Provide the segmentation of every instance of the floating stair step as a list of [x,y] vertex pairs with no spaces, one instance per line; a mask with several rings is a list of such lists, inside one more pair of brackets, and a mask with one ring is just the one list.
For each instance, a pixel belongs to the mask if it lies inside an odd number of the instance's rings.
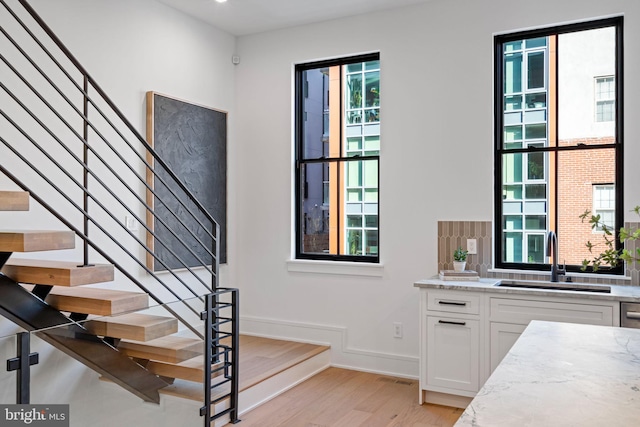
[[155,360],[172,363],[179,363],[197,356],[203,354],[204,348],[204,344],[202,340],[193,338],[172,335],[145,342],[135,341],[121,341],[118,346],[118,349],[128,356],[143,359]]
[[83,267],[77,262],[21,259],[15,259],[11,258],[2,269],[3,273],[10,278],[19,283],[48,285],[59,286],[74,286],[113,281],[114,277],[114,269],[113,265],[107,264],[99,264]]
[[178,321],[174,318],[161,316],[136,313],[130,313],[114,317],[107,317],[98,319],[94,319],[84,324],[85,328],[96,335],[145,342],[172,334],[178,331]]
[[[176,364],[152,360],[147,363],[146,369],[155,374],[158,375],[171,378],[175,378],[202,383],[204,379],[204,357],[201,355]],[[222,374],[222,370],[217,370],[223,363],[218,363],[212,366],[212,378]]]
[[0,191],[0,211],[29,211],[29,193],[24,191]]
[[92,314],[106,316],[128,312],[136,311],[148,308],[148,295],[144,293],[104,289],[81,287],[72,288],[58,287],[52,289],[45,301],[52,306],[61,311],[76,313]]
[[75,246],[75,234],[71,231],[52,231],[30,230],[13,230],[9,231],[0,231],[0,252],[28,252],[52,250],[67,249],[73,249]]

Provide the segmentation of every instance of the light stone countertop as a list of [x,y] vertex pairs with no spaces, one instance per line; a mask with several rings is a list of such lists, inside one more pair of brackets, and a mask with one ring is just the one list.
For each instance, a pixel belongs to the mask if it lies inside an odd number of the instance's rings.
[[[496,286],[504,279],[492,278],[481,278],[477,281],[467,281],[441,280],[437,275],[431,278],[418,281],[414,283],[414,287],[423,288],[467,291],[486,292],[517,295],[563,297],[581,299],[589,299],[611,301],[634,302],[640,302],[640,286],[600,285],[591,285],[594,286],[610,286],[611,293],[541,289],[516,288],[502,287]],[[533,284],[537,281],[529,281]]]
[[640,329],[635,329],[537,321],[533,320],[467,408],[455,426],[499,427],[504,426],[579,426],[583,427],[598,426],[640,426]]

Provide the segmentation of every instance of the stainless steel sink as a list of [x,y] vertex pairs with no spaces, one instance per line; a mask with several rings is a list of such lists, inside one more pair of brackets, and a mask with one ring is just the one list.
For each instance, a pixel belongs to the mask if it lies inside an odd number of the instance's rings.
[[540,289],[576,292],[586,292],[607,293],[611,293],[611,287],[606,285],[589,284],[585,283],[569,282],[532,281],[520,280],[503,280],[496,285],[497,287],[515,288]]

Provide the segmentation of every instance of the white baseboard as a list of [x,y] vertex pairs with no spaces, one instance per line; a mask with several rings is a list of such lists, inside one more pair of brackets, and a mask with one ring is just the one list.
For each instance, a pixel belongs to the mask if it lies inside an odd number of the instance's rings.
[[282,320],[249,316],[241,316],[240,321],[241,334],[258,336],[267,338],[289,340],[314,344],[331,346],[331,365],[337,367],[413,379],[417,379],[419,374],[419,360],[418,356],[412,356],[355,348],[349,345],[348,331],[346,327],[339,326],[287,321]]

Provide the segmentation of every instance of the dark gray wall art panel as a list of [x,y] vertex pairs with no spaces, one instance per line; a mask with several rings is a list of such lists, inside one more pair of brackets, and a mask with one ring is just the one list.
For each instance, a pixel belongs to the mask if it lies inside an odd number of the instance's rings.
[[[226,158],[227,113],[197,105],[153,93],[153,143],[155,150],[220,225],[220,263],[226,263],[226,200],[227,193]],[[154,264],[154,271],[184,268],[183,263],[166,248],[170,248],[189,267],[201,265],[200,260],[208,265],[212,264],[212,258],[199,242],[204,243],[208,248],[212,248],[212,239],[199,222],[215,235],[210,223],[198,210],[179,187],[171,182],[166,171],[156,162],[154,168],[158,175],[154,180],[156,218],[154,224],[155,241],[154,246],[156,254],[167,266],[156,260]],[[185,203],[186,207],[181,205],[171,193],[170,188]],[[186,244],[181,243],[168,229],[173,230]],[[180,221],[171,214],[168,207],[178,214]],[[190,213],[196,214],[196,219]]]

